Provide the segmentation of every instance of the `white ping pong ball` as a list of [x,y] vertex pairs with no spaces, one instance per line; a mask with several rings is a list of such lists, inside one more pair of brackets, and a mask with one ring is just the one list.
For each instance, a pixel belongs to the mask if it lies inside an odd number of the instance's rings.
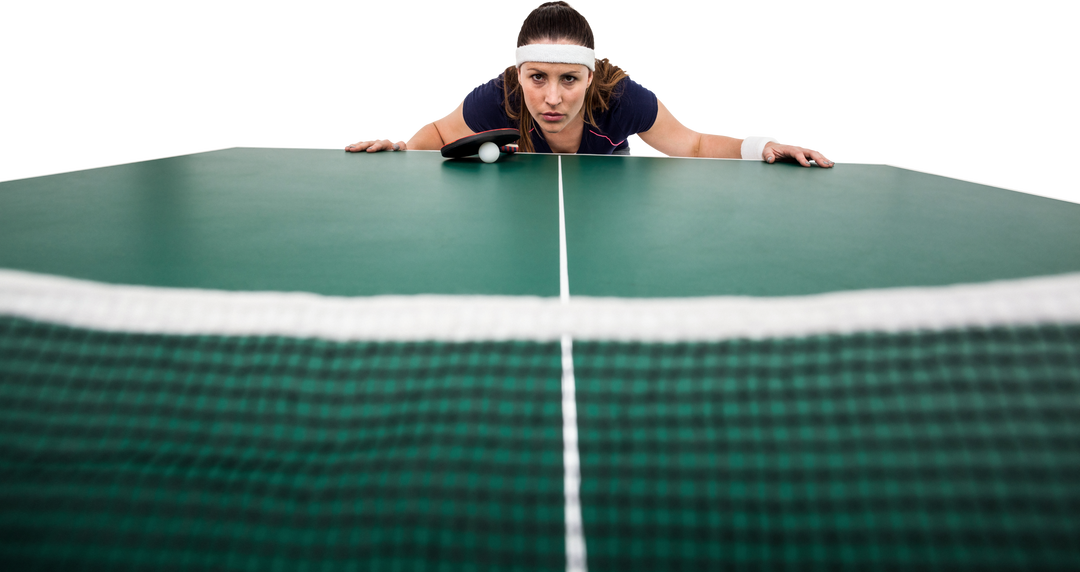
[[478,152],[479,156],[484,163],[493,163],[499,158],[500,154],[499,147],[494,143],[489,141],[482,144]]

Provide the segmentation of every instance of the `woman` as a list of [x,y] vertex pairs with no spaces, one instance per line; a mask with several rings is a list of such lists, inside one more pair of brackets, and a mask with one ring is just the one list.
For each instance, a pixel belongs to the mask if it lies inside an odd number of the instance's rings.
[[425,126],[408,141],[391,144],[389,140],[363,141],[346,147],[347,152],[374,152],[390,150],[437,150],[447,143],[474,133],[499,128],[517,128],[521,135],[519,150],[527,152],[602,154],[630,154],[626,138],[636,133],[650,146],[670,156],[756,159],[771,163],[777,160],[795,161],[808,168],[812,159],[820,168],[834,165],[818,152],[756,136],[741,140],[728,137],[698,133],[681,125],[653,93],[631,80],[622,70],[605,60],[595,60],[593,34],[587,21],[565,2],[548,2],[535,9],[524,22],[518,37],[517,65],[504,71],[499,77],[475,89],[450,115]]

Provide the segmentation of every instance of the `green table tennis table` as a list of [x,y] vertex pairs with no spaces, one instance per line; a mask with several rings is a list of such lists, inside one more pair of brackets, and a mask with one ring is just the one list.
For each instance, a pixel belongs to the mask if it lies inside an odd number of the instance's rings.
[[1080,205],[879,165],[839,165],[829,170],[731,160],[517,154],[488,165],[475,159],[445,160],[436,152],[350,154],[338,151],[240,148],[0,183],[0,570],[655,570],[1080,569]]

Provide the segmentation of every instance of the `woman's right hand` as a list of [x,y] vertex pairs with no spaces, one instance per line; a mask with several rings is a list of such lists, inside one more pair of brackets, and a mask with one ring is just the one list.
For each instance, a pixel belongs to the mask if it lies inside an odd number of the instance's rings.
[[348,152],[359,152],[364,151],[368,152],[389,151],[403,151],[407,149],[406,143],[401,141],[392,144],[389,140],[377,140],[375,141],[363,141],[349,145],[344,149]]

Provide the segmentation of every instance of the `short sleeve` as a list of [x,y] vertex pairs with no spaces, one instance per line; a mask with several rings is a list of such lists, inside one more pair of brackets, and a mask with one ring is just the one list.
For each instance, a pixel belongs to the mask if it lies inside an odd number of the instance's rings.
[[475,132],[480,132],[495,129],[517,127],[512,125],[503,107],[503,85],[502,74],[500,76],[476,88],[466,96],[463,105],[463,116],[468,127]]
[[625,78],[619,82],[613,95],[611,108],[608,115],[610,132],[621,138],[647,131],[652,127],[655,122],[658,112],[657,98],[654,93],[629,78]]

